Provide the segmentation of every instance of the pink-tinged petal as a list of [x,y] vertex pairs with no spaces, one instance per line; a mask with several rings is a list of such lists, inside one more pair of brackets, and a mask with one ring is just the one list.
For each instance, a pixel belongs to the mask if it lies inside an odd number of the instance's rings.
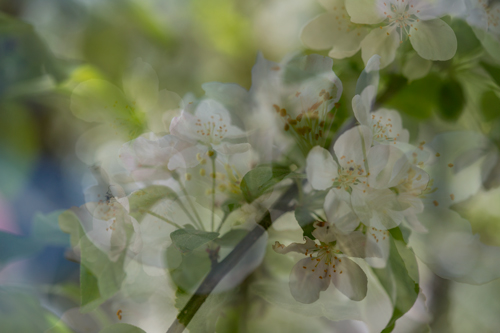
[[359,224],[359,219],[352,209],[350,201],[350,196],[348,192],[342,189],[331,189],[325,198],[324,209],[327,219],[331,223],[344,234],[350,234]]
[[372,132],[368,127],[361,125],[362,126],[357,126],[345,132],[339,137],[334,146],[334,150],[340,165],[341,166],[346,169],[353,167],[360,166],[364,169],[365,163],[365,157],[362,151],[368,152],[372,144]]
[[306,170],[307,176],[309,181],[314,189],[319,190],[324,190],[330,188],[333,184],[333,179],[338,176],[338,165],[333,159],[332,155],[325,149],[321,147],[316,146],[309,152],[306,163],[307,163]]
[[361,43],[362,55],[363,61],[367,64],[369,60],[375,55],[380,55],[380,69],[384,68],[393,62],[395,58],[397,48],[399,47],[400,43],[399,36],[395,28],[390,27],[374,28],[365,38]]
[[194,144],[195,143],[202,139],[202,135],[196,132],[199,130],[199,126],[197,126],[197,118],[191,114],[183,110],[180,116],[173,118],[170,125],[170,133],[182,139]]
[[286,246],[276,241],[274,245],[272,247],[274,251],[281,254],[285,254],[291,252],[296,252],[300,253],[305,254],[316,248],[317,246],[315,242],[306,236],[307,237],[304,237],[306,242],[302,244],[300,243],[291,243],[290,245]]
[[329,286],[330,282],[329,275],[331,275],[330,271],[331,267],[325,265],[322,261],[318,261],[314,258],[305,258],[296,263],[290,275],[290,279],[289,283],[290,291],[295,300],[302,303],[309,304],[318,300],[320,292],[326,290]]
[[353,261],[344,257],[336,262],[334,271],[331,278],[333,283],[339,291],[352,300],[357,301],[361,301],[366,297],[367,291],[367,277],[363,270]]

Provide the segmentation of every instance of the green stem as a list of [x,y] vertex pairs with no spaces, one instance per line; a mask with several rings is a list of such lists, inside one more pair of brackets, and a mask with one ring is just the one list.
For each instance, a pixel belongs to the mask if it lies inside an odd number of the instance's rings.
[[[261,220],[236,246],[220,263],[215,264],[196,291],[178,315],[177,318],[169,328],[167,333],[182,333],[197,312],[217,285],[224,277],[241,259],[252,246],[273,223],[269,211]],[[284,193],[272,208],[283,213],[295,209],[289,206],[289,204],[297,194],[297,188],[293,185]],[[273,216],[275,221],[279,216]]]
[[169,220],[164,217],[149,210],[145,210],[144,212],[153,216],[179,229],[182,229],[182,227],[177,224],[176,223]]
[[209,151],[209,155],[211,159],[212,163],[212,204],[211,225],[211,229],[213,232],[214,228],[214,224],[215,208],[215,197],[216,177],[216,162],[215,164],[216,155],[214,151]]
[[216,231],[217,232],[219,233],[224,223],[227,219],[230,214],[231,213],[226,213],[223,217]]
[[187,191],[182,182],[179,178],[179,177],[176,172],[174,178],[177,181],[183,193],[186,198],[188,203],[194,214],[196,218],[196,220],[194,219],[186,208],[180,200],[179,201],[179,205],[180,203],[181,207],[191,220],[195,223],[195,225],[197,220],[198,224],[197,225],[202,229],[200,230],[205,230],[201,219]]

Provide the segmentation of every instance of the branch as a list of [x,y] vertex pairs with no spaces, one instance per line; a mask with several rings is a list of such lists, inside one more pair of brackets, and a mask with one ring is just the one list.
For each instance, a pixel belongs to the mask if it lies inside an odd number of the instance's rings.
[[[182,333],[197,312],[217,285],[224,277],[239,261],[252,246],[264,233],[273,223],[270,212],[268,210],[262,219],[236,246],[229,255],[224,258],[220,263],[214,265],[199,287],[178,315],[176,319],[166,333]],[[276,203],[270,210],[278,211],[277,215],[273,215],[273,219],[275,220],[286,211],[291,210],[290,203],[295,197],[297,193],[297,188],[294,184],[285,192],[281,196]]]

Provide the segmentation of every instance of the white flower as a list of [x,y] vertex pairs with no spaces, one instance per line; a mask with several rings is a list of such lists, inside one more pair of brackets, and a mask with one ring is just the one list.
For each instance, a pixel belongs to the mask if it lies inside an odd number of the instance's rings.
[[312,234],[318,240],[319,244],[305,236],[306,244],[293,243],[286,247],[278,242],[272,248],[277,252],[283,254],[291,252],[303,253],[306,257],[295,264],[290,275],[290,290],[293,296],[297,301],[308,304],[318,300],[320,292],[327,290],[331,282],[345,295],[353,300],[360,301],[367,295],[367,278],[360,266],[347,257],[365,257],[366,237],[362,232],[356,231],[348,235],[343,235],[335,230],[335,226],[327,222],[315,222],[315,229]]
[[247,151],[250,147],[249,143],[240,143],[238,144],[230,142],[231,139],[239,139],[247,136],[241,129],[231,124],[231,118],[229,112],[219,103],[213,100],[203,100],[197,107],[194,115],[183,110],[180,116],[174,118],[171,123],[170,128],[170,133],[192,144],[192,147],[182,150],[170,160],[168,167],[171,170],[181,167],[185,168],[194,166],[198,164],[201,157],[210,150],[214,150],[222,154],[232,154]]
[[[127,251],[130,255],[135,256],[140,250],[142,246],[142,242],[139,229],[139,224],[135,218],[129,215],[129,202],[122,188],[117,184],[111,182],[106,172],[100,168],[94,167],[92,170],[98,183],[85,191],[86,204],[80,207],[74,207],[71,209],[78,217],[86,235],[93,244],[107,254],[111,261],[117,261],[123,252]],[[127,229],[131,226],[134,233],[128,241]]]
[[352,56],[360,50],[362,41],[370,31],[369,27],[351,22],[350,16],[346,10],[344,0],[319,0],[320,4],[328,11],[316,17],[307,24],[302,30],[300,37],[303,43],[309,48],[318,50],[330,48],[329,56],[336,59],[341,59]]
[[381,56],[381,67],[384,68],[394,60],[397,48],[404,40],[409,39],[416,52],[424,59],[442,61],[450,59],[454,56],[457,48],[457,39],[452,29],[443,21],[438,18],[456,10],[455,7],[462,6],[461,2],[446,0],[433,1],[427,0],[346,0],[346,9],[351,17],[351,21],[358,24],[369,24],[377,26],[361,41],[362,57],[366,64],[375,53]]
[[[398,225],[404,217],[413,229],[421,232],[426,230],[418,220],[416,215],[422,212],[424,208],[422,198],[428,190],[429,180],[429,175],[418,166],[411,164],[404,152],[393,146],[374,146],[369,152],[368,157],[370,168],[369,184],[372,188],[369,193],[373,192],[374,196],[375,204],[372,204],[373,210],[370,224],[378,228],[392,228],[396,222]],[[389,209],[385,215],[391,216],[393,220],[380,224],[378,223],[383,220],[372,216],[385,209]],[[385,201],[377,204],[380,194],[386,194]],[[359,192],[355,195],[361,195]],[[357,212],[360,214],[357,206]]]
[[360,94],[354,96],[352,103],[354,114],[359,123],[368,127],[372,132],[373,144],[395,144],[398,142],[408,143],[409,139],[409,132],[403,128],[401,117],[397,111],[383,108],[371,113],[374,104],[378,86],[378,76],[372,73],[378,71],[380,60],[380,56],[374,55],[368,62],[365,72],[370,75],[377,77],[369,85],[364,88]]
[[152,132],[148,135],[143,135],[132,141],[125,143],[120,150],[119,156],[125,166],[135,180],[138,181],[157,180],[155,179],[165,180],[171,178],[171,173],[168,167],[168,163],[173,156],[183,150],[191,147],[191,144],[181,140],[175,136],[171,135],[166,135],[162,137],[156,137]]
[[213,98],[238,115],[246,127],[252,147],[257,150],[263,161],[272,160],[275,155],[293,145],[299,144],[303,150],[308,150],[313,146],[323,143],[327,132],[332,121],[328,114],[339,100],[343,89],[341,82],[332,70],[333,63],[332,59],[314,54],[301,57],[289,57],[278,63],[267,60],[260,53],[252,70],[252,86],[249,92],[236,84],[224,84],[216,82],[204,84],[203,88],[209,98]]
[[477,37],[483,46],[490,55],[498,59],[500,52],[500,3],[483,0],[466,0],[465,4],[466,8],[463,12],[461,16],[465,18],[468,23],[472,28]]
[[307,158],[307,162],[306,171],[309,181],[314,189],[319,190],[323,190],[333,187],[349,190],[355,187],[364,187],[369,185],[366,182],[367,173],[366,166],[365,153],[371,147],[372,141],[372,134],[369,128],[365,126],[357,126],[342,134],[336,142],[334,146],[334,151],[337,158],[337,163],[333,158],[329,151],[318,146],[313,148],[310,152]]

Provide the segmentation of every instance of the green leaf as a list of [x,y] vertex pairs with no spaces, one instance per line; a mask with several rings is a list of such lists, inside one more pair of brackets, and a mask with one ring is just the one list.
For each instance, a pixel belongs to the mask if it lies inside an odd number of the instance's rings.
[[433,62],[429,60],[421,58],[415,51],[409,54],[402,70],[402,73],[410,82],[419,79],[424,78],[429,72],[432,66]]
[[462,56],[472,55],[478,51],[478,49],[481,49],[481,44],[471,28],[464,20],[457,19],[452,21],[450,26],[452,27],[457,37],[457,55]]
[[317,219],[312,213],[310,210],[302,206],[298,206],[295,211],[295,217],[299,224],[303,230],[303,235],[315,240],[315,237],[311,234],[314,230],[314,228],[313,223],[318,220]]
[[183,252],[188,252],[194,250],[202,245],[214,240],[220,235],[216,232],[208,232],[188,228],[190,229],[179,229],[171,233],[170,237],[175,245]]
[[453,79],[450,79],[443,82],[439,91],[438,100],[438,115],[443,119],[449,121],[455,121],[459,118],[463,111],[465,104],[465,98],[464,93],[462,87],[459,82]]
[[285,179],[298,176],[298,174],[293,174],[289,167],[283,166],[261,165],[249,171],[244,177],[240,185],[245,200],[250,203],[263,194],[271,190],[273,186]]
[[[190,292],[194,292],[194,289],[198,286],[201,281],[211,269],[211,262],[208,253],[201,247],[190,252],[184,253],[180,264],[168,262],[166,263],[173,281],[176,285],[184,291]],[[175,247],[174,243],[169,247]]]
[[414,253],[407,246],[402,240],[402,235],[400,231],[393,231],[391,228],[390,247],[390,254],[385,268],[379,269],[372,269],[391,299],[394,307],[393,314],[387,326],[382,332],[387,333],[393,330],[397,319],[398,319],[411,309],[417,298],[419,293],[418,276],[418,268]]
[[119,323],[104,328],[98,333],[146,333],[145,331],[135,326],[128,324],[123,323]]
[[238,243],[248,234],[248,230],[242,229],[232,229],[226,233],[221,237],[215,240],[216,243],[221,246],[230,247],[234,246]]
[[486,70],[491,77],[496,83],[496,84],[500,86],[500,68],[497,67],[485,62],[480,62],[481,66]]
[[[71,243],[72,247],[79,246],[80,250],[80,258],[81,269],[88,270],[97,281],[98,290],[100,295],[100,299],[96,299],[95,282],[90,275],[84,275],[85,279],[81,281],[82,296],[82,300],[89,301],[80,310],[84,313],[94,310],[97,306],[111,297],[120,290],[122,283],[126,276],[123,267],[126,254],[125,250],[116,261],[111,261],[106,253],[97,248],[88,238],[83,229],[77,216],[70,210],[63,212],[59,217],[59,225],[64,232],[70,233],[71,237]],[[82,273],[89,274],[87,271]]]
[[240,208],[241,207],[241,203],[238,201],[233,199],[229,199],[222,203],[221,208],[223,211],[225,215],[229,215],[232,212]]
[[483,94],[481,101],[481,112],[483,116],[486,121],[492,121],[500,117],[500,99],[498,95],[493,91],[488,91]]
[[427,119],[432,115],[435,108],[437,108],[437,104],[438,92],[440,88],[440,79],[438,76],[431,73],[422,79],[416,80],[404,87],[400,91],[387,101],[387,105],[418,119]]
[[101,303],[100,300],[101,297],[98,286],[98,281],[91,271],[86,268],[85,265],[80,265],[80,279],[81,301],[81,307],[87,307],[96,308],[92,303],[97,301],[98,305]]
[[161,200],[166,199],[174,200],[178,198],[176,194],[171,188],[164,186],[154,185],[137,191],[133,193],[129,196],[130,214],[133,217],[139,222],[143,219],[149,209],[150,210],[157,203]]

